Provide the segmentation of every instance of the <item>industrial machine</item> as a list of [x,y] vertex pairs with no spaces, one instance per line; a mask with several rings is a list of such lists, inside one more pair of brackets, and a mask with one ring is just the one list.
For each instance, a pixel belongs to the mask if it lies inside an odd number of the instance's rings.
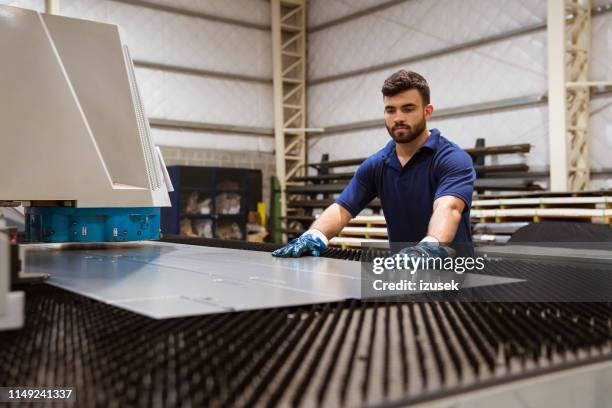
[[21,291],[11,291],[11,275],[13,275],[14,260],[12,255],[11,232],[0,212],[0,331],[19,328],[23,326],[24,318],[24,293]]
[[[176,237],[143,252],[137,247],[119,252],[100,250],[69,251],[66,255],[48,246],[25,260],[46,269],[61,275],[55,285],[38,285],[25,288],[28,297],[25,329],[0,334],[0,375],[5,385],[74,386],[81,405],[160,406],[387,406],[492,407],[536,406],[579,407],[607,406],[612,399],[612,307],[610,302],[529,301],[548,285],[547,277],[556,276],[564,294],[571,294],[576,283],[609,291],[612,254],[594,260],[592,251],[526,246],[489,251],[491,264],[486,273],[516,282],[467,288],[472,295],[525,296],[523,301],[486,302],[458,300],[437,296],[412,302],[370,301],[357,299],[351,282],[359,282],[359,261],[368,253],[361,249],[327,249],[322,258],[274,259],[269,253],[276,245]],[[140,289],[131,292],[129,281],[136,281]],[[176,297],[181,282],[190,287]],[[165,274],[172,274],[175,285],[170,279],[159,285]],[[187,307],[181,311],[175,307],[180,299]],[[148,270],[149,284],[138,273]]]
[[38,13],[34,11],[0,5],[0,53],[4,56],[0,62],[0,87],[5,102],[0,112],[3,146],[0,152],[3,174],[0,180],[0,201],[7,205],[23,203],[26,208],[26,233],[30,242],[75,242],[128,241],[159,238],[159,207],[170,205],[168,194],[169,181],[161,155],[152,142],[148,121],[142,105],[129,52],[121,43],[118,28],[113,25]]
[[609,278],[612,262],[612,247],[579,248],[549,242],[546,247],[533,242],[476,250],[488,260],[484,273],[465,273],[462,290],[454,296],[436,292],[409,299],[361,298],[363,264],[390,253],[387,249],[326,249],[320,258],[279,259],[269,256],[276,245],[164,236],[158,243],[158,208],[168,204],[163,161],[152,143],[127,50],[121,47],[117,27],[0,6],[0,90],[10,103],[0,110],[3,143],[0,160],[7,176],[0,179],[0,199],[7,205],[26,204],[25,230],[31,243],[20,245],[21,272],[50,275],[42,284],[7,283],[10,273],[9,238],[0,224],[0,330],[0,360],[0,386],[73,387],[78,406],[400,406],[424,404],[443,407],[534,406],[578,407],[609,406],[612,399],[612,283]]
[[[25,229],[27,242],[115,242],[159,239],[160,207],[169,205],[168,190],[171,186],[160,151],[152,143],[148,121],[142,105],[128,49],[122,45],[117,26],[43,14],[10,6],[0,6],[0,53],[4,56],[0,62],[0,87],[5,102],[0,110],[2,141],[0,160],[3,175],[0,179],[0,206],[14,207],[22,204],[26,207]],[[12,328],[23,324],[23,292],[9,292],[10,262],[5,221],[0,220],[0,328]]]

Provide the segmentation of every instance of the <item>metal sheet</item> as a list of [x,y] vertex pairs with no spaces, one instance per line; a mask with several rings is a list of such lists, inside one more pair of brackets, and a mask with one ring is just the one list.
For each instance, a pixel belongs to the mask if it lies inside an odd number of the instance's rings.
[[422,408],[444,408],[448,407],[463,408],[484,408],[494,406],[498,408],[529,407],[548,407],[567,408],[590,407],[609,407],[612,400],[612,389],[609,385],[612,381],[612,362],[602,362],[601,363],[584,366],[536,377],[499,385],[438,400],[434,402],[430,401],[420,404],[410,406]]
[[553,242],[543,243],[531,243],[524,245],[515,243],[503,246],[481,246],[476,249],[477,254],[510,259],[531,259],[553,261],[579,262],[585,264],[603,264],[612,263],[612,242]]
[[[48,283],[153,318],[165,318],[277,307],[285,307],[361,298],[361,266],[359,262],[310,257],[294,259],[273,258],[270,253],[154,242],[145,242],[136,244],[105,244],[103,249],[85,249],[81,246],[70,246],[58,244],[23,245],[24,271],[50,274]],[[513,279],[467,274],[462,287],[480,286],[518,281]]]

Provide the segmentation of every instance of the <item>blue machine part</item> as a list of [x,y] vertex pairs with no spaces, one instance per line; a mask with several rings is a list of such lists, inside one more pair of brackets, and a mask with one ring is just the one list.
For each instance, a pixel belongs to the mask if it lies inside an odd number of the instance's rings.
[[66,242],[120,242],[150,240],[159,239],[160,227],[160,208],[77,208],[55,207],[26,207],[26,237],[29,242],[59,243]]

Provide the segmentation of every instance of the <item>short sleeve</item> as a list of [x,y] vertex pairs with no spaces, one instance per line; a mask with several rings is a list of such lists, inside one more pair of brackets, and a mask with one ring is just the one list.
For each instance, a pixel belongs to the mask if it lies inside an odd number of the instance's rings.
[[376,190],[374,175],[375,166],[370,160],[366,160],[357,170],[355,174],[347,186],[336,200],[336,203],[345,208],[354,217],[358,215],[377,195]]
[[476,175],[471,157],[463,150],[457,149],[450,152],[439,159],[436,165],[436,175],[439,182],[434,197],[434,201],[440,197],[445,196],[454,196],[464,201],[466,205],[465,211],[469,211],[471,204],[474,185]]

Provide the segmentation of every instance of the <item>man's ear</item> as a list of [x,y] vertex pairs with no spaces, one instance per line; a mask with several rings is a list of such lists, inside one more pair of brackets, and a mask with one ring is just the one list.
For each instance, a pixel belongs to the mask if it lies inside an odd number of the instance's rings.
[[424,109],[425,117],[428,121],[430,119],[433,113],[434,109],[433,105],[431,104],[427,104]]

